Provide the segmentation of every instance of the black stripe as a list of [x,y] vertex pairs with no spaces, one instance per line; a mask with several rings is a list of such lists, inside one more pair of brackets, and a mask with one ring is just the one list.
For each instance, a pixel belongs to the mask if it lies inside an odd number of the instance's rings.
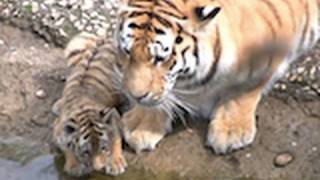
[[183,14],[177,7],[177,6],[170,1],[166,0],[164,0],[160,1],[166,4],[177,11],[178,13]]
[[162,17],[154,13],[151,13],[151,17],[154,18],[160,22],[158,23],[160,23],[164,26],[170,28],[174,27],[173,26],[170,21],[169,21]]
[[183,64],[184,62],[183,67],[186,65],[186,61],[185,54],[186,53],[189,48],[190,50],[190,46],[187,46],[187,47],[183,49],[181,53],[182,54]]
[[218,29],[216,29],[216,38],[213,51],[214,53],[214,61],[209,71],[206,76],[202,79],[200,81],[200,85],[204,85],[208,83],[214,76],[217,70],[217,67],[219,62],[221,58],[222,47],[221,44],[220,37],[220,33]]
[[82,86],[89,83],[90,81],[87,80],[92,80],[96,82],[98,84],[99,84],[105,88],[108,89],[110,88],[110,85],[103,83],[105,82],[96,77],[91,75],[92,74],[86,74],[83,78],[82,76],[82,80],[81,78],[79,84],[82,85]]
[[302,37],[300,41],[299,48],[300,49],[302,49],[302,47],[305,42],[307,34],[308,27],[309,27],[310,16],[309,5],[307,1],[304,5],[305,10],[306,14],[305,13],[306,17],[306,20],[302,34]]
[[76,114],[76,116],[79,116],[77,117],[82,116],[85,114],[90,114],[92,111],[93,113],[95,112],[91,109],[83,109],[82,111]]
[[176,61],[174,59],[174,61],[171,66],[170,65],[169,71],[172,71],[175,65],[176,65]]
[[309,44],[312,45],[313,45],[313,44],[315,40],[315,31],[316,30],[312,29],[309,34],[310,34],[309,40]]
[[192,35],[192,37],[194,44],[194,50],[193,55],[195,56],[196,60],[196,64],[198,67],[199,63],[199,56],[198,52],[199,54],[198,50],[199,52],[198,45],[198,41],[196,37],[197,36]]
[[265,16],[262,12],[258,11],[258,13],[262,19],[263,20],[266,22],[267,26],[269,29],[273,40],[276,40],[276,30],[271,21],[266,17]]
[[106,74],[108,73],[103,69],[102,70],[101,66],[93,66],[90,68],[90,72],[91,70],[95,70],[102,74],[103,76],[104,77],[108,79],[112,76],[110,74]]
[[281,0],[286,3],[289,10],[290,16],[289,18],[291,18],[292,28],[293,31],[296,31],[296,24],[295,17],[295,13],[292,6],[291,1],[290,2],[287,0]]
[[282,25],[282,21],[278,11],[274,4],[268,0],[260,0],[265,3],[270,10],[271,10],[275,17],[275,19],[277,22],[280,28]]
[[76,57],[74,56],[82,55],[86,50],[87,49],[84,49],[80,50],[74,50],[68,54],[68,57],[67,55],[66,59],[70,59]]
[[141,12],[133,11],[135,12],[131,12],[128,16],[128,18],[132,18],[140,16],[146,15],[150,17],[151,15],[151,13],[147,11],[139,11]]
[[181,16],[165,10],[157,10],[161,13],[163,13],[167,15],[172,16],[176,18],[181,20],[185,20],[186,18],[186,16],[181,15],[183,16]]

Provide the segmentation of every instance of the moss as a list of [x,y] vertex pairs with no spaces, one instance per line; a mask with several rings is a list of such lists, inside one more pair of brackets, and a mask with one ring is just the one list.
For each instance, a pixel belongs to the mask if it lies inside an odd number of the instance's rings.
[[25,6],[24,5],[24,9],[27,13],[31,14],[32,12],[32,6],[33,5],[29,4]]

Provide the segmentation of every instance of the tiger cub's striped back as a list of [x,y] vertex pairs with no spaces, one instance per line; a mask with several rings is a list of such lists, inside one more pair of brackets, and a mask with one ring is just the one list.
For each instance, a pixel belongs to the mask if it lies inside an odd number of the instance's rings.
[[[64,153],[66,157],[65,170],[69,173],[75,175],[81,175],[90,172],[95,169],[107,168],[109,150],[112,151],[115,141],[121,140],[118,123],[120,116],[114,109],[120,102],[121,97],[116,88],[117,78],[115,68],[117,58],[116,50],[112,45],[112,43],[98,38],[90,34],[82,33],[74,38],[68,45],[65,51],[65,56],[68,61],[68,65],[70,69],[70,74],[66,82],[62,97],[56,104],[54,108],[59,116],[55,123],[53,137],[57,145]],[[126,165],[125,161],[120,153],[122,160],[119,169],[113,169],[108,167],[107,173],[117,174],[123,172]],[[117,147],[115,149],[121,150],[121,145],[117,141]]]

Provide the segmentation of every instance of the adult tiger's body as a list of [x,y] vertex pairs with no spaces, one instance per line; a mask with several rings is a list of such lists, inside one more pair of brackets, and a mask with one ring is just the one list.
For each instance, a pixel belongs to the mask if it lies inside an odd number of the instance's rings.
[[118,18],[119,24],[116,33],[117,45],[126,59],[123,72],[124,77],[123,82],[127,95],[139,103],[122,118],[125,125],[125,139],[135,150],[152,149],[158,143],[171,128],[172,114],[179,113],[183,109],[193,113],[197,113],[211,118],[208,130],[207,144],[218,153],[223,153],[244,147],[253,141],[256,133],[255,116],[255,111],[263,91],[282,75],[292,61],[315,44],[318,39],[318,0],[165,0],[122,0]]
[[62,97],[54,104],[53,110],[58,116],[53,127],[53,139],[60,150],[64,153],[66,161],[64,168],[67,173],[78,176],[91,172],[93,170],[103,170],[105,173],[115,175],[123,173],[127,165],[122,153],[120,126],[120,114],[113,108],[121,103],[121,98],[115,85],[117,80],[115,75],[114,66],[117,60],[116,49],[109,43],[91,34],[82,33],[70,41],[65,51],[65,56],[71,71],[64,88]]

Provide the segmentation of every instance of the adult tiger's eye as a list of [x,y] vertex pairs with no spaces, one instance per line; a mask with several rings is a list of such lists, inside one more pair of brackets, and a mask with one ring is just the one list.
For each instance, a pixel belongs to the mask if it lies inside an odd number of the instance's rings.
[[176,44],[178,44],[182,43],[183,39],[181,36],[177,36],[175,40]]

